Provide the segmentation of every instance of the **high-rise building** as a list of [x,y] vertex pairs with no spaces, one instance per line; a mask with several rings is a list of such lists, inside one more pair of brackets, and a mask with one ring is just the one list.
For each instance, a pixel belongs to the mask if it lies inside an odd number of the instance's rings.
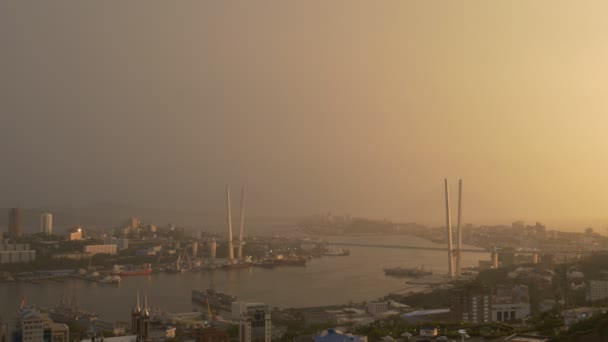
[[450,311],[452,320],[459,322],[484,323],[491,321],[491,312],[492,308],[491,299],[491,292],[486,286],[475,284],[470,284],[462,288],[452,290],[450,296]]
[[52,233],[52,223],[53,217],[51,213],[47,212],[41,214],[40,231],[40,233],[45,233],[43,234],[51,235]]
[[9,236],[12,240],[16,238],[21,237],[22,233],[22,220],[21,209],[19,208],[10,208],[9,211]]

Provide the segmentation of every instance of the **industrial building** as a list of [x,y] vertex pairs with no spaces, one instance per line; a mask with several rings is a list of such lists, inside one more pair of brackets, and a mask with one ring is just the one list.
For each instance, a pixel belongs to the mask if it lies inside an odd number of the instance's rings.
[[116,255],[117,253],[117,245],[115,244],[106,244],[102,245],[90,245],[84,246],[84,253],[87,253],[95,255],[96,254],[103,254]]

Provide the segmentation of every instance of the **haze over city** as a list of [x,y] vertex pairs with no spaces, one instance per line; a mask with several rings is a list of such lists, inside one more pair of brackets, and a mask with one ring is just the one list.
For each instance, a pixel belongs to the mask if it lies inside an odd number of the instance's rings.
[[108,203],[138,207],[224,213],[224,184],[247,186],[249,216],[303,216],[325,211],[435,225],[443,224],[442,179],[465,179],[465,222],[479,224],[539,221],[552,228],[580,231],[589,225],[601,232],[608,223],[606,200],[608,100],[604,84],[608,73],[608,4],[601,2],[538,1],[530,2],[440,2],[420,1],[242,2],[163,1],[95,2],[64,1],[42,2],[4,1],[0,2],[0,114],[0,144],[3,148],[0,207],[75,207],[92,203]]

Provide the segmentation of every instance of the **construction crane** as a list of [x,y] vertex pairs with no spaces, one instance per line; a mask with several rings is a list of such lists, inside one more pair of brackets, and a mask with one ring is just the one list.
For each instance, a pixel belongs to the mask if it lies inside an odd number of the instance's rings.
[[208,318],[208,319],[213,321],[217,321],[217,315],[216,315],[212,313],[208,299],[209,298],[205,298],[205,302],[207,306]]

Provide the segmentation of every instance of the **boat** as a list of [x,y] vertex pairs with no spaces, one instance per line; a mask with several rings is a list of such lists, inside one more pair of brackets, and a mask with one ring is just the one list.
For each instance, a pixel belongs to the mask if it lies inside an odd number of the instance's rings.
[[307,258],[291,257],[287,258],[276,259],[274,264],[281,266],[305,266],[308,260]]
[[211,306],[215,308],[231,308],[232,303],[236,301],[236,296],[232,296],[216,290],[212,288],[208,288],[203,290],[199,290],[193,289],[191,295],[191,299],[193,303],[205,306],[207,303]]
[[400,266],[399,267],[389,268],[384,268],[385,275],[400,277],[414,277],[416,278],[433,274],[433,271],[424,271],[424,267],[418,268],[419,267],[408,268]]
[[123,266],[115,265],[113,271],[113,275],[126,276],[148,275],[152,274],[152,268],[150,264],[144,264],[140,266],[131,266],[127,267]]
[[119,284],[121,281],[121,277],[118,275],[108,275],[99,280],[100,283],[111,284]]
[[350,254],[349,250],[347,249],[328,249],[321,254],[324,256],[349,256]]

